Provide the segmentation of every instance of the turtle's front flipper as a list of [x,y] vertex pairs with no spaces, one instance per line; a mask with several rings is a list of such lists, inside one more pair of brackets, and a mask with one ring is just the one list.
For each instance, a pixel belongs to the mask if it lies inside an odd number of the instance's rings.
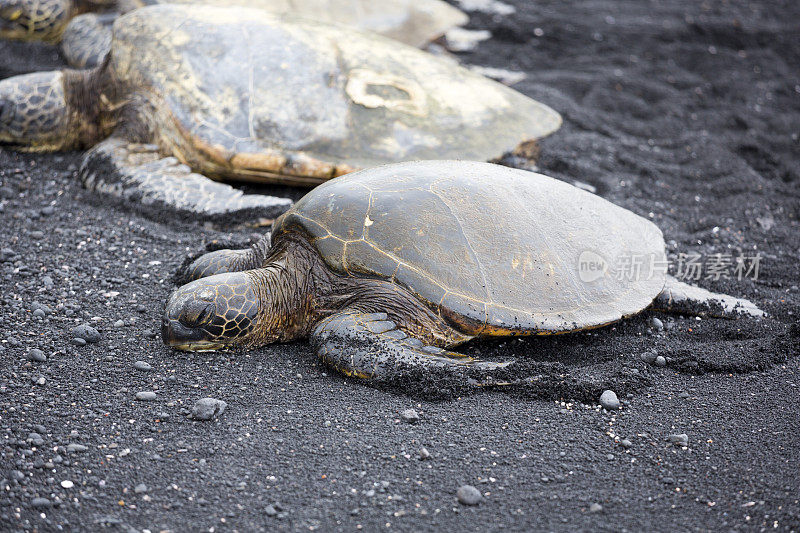
[[742,316],[762,317],[766,314],[754,304],[748,300],[711,292],[705,289],[684,283],[671,276],[667,276],[667,280],[664,288],[654,301],[651,307],[657,310],[684,314],[722,318],[735,318]]
[[96,14],[89,13],[74,17],[65,28],[61,43],[61,53],[68,64],[75,68],[93,68],[100,64],[110,49],[112,36],[111,27],[118,14],[114,13]]
[[363,313],[356,310],[345,310],[322,320],[315,328],[311,336],[311,344],[324,362],[346,375],[382,381],[391,381],[404,376],[442,372],[466,379],[480,378],[493,370],[501,369],[510,364],[481,361],[433,346],[427,346],[417,339],[410,337],[383,313]]
[[247,249],[219,249],[197,256],[189,256],[179,268],[174,277],[175,284],[181,285],[197,279],[223,273],[245,271],[264,267],[271,246],[269,233]]
[[192,171],[173,157],[163,157],[154,145],[132,144],[119,137],[112,137],[100,143],[87,153],[80,170],[81,179],[87,188],[124,199],[160,216],[167,211],[195,220],[220,222],[226,225],[250,222],[265,218],[273,218],[291,207],[291,199],[245,193],[228,185],[214,181]]

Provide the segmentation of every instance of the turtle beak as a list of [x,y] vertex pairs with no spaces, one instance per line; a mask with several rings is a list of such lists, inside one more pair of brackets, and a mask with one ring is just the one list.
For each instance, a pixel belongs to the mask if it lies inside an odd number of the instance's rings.
[[178,320],[165,315],[162,319],[162,339],[165,345],[178,350],[185,351],[212,351],[220,349],[224,347],[223,343],[216,343],[206,339],[206,334],[203,330],[195,328],[189,328],[185,326]]

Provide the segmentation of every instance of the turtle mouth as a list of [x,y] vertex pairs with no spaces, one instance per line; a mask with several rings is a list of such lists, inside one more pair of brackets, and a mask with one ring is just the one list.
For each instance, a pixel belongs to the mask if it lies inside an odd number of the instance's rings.
[[225,348],[225,345],[208,341],[200,341],[185,343],[180,343],[180,341],[167,342],[166,344],[171,348],[181,351],[198,352],[204,352],[217,351]]
[[226,343],[206,339],[207,333],[203,330],[199,328],[189,328],[182,324],[179,320],[171,319],[165,317],[162,321],[162,339],[165,345],[177,350],[198,352],[201,351],[215,351],[226,347]]

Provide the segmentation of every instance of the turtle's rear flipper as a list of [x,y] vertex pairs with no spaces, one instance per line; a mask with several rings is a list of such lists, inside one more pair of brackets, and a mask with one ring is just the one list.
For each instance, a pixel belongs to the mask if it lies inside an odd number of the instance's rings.
[[705,289],[681,282],[671,276],[667,276],[667,280],[664,288],[651,305],[652,309],[676,313],[700,316],[707,316],[721,318],[736,318],[742,316],[762,317],[766,314],[754,304],[748,300],[711,292]]
[[196,173],[173,157],[163,157],[154,145],[132,144],[118,137],[112,137],[100,143],[88,152],[80,168],[81,179],[87,188],[118,197],[155,216],[162,217],[165,211],[193,220],[217,222],[226,225],[253,222],[266,218],[274,218],[288,209],[292,203],[290,199],[263,195],[245,194],[229,185],[214,181]]
[[65,28],[61,43],[61,53],[68,64],[75,68],[93,68],[100,64],[110,49],[112,36],[111,27],[118,13],[96,14],[89,13],[74,17]]
[[388,318],[386,313],[364,313],[354,310],[345,310],[329,317],[317,324],[311,336],[311,344],[325,363],[346,375],[387,382],[413,382],[421,378],[435,382],[438,376],[443,380],[454,377],[461,378],[463,383],[480,384],[489,375],[506,367],[509,363],[481,361],[433,346],[428,346],[397,328],[396,324]]

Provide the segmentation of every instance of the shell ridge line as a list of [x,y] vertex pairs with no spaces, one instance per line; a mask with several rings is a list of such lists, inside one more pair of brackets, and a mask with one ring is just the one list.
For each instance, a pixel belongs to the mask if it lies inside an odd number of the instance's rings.
[[458,224],[467,246],[475,261],[482,279],[483,287],[488,301],[493,302],[493,296],[489,286],[485,270],[465,231],[463,222],[451,205],[439,193],[439,192],[433,189],[433,184],[430,185],[430,192],[435,196],[445,205]]
[[[368,239],[369,235],[369,228],[373,222],[370,218],[370,214],[373,204],[374,194],[371,190],[369,193],[366,212],[363,222],[361,235],[361,239],[364,240]],[[367,221],[370,221],[368,225]]]
[[242,140],[250,140],[246,138],[238,138],[233,135],[228,131],[212,123],[205,119],[201,119],[203,120],[199,121],[193,132],[195,136],[198,136],[200,129],[204,127],[231,138],[234,142]]

